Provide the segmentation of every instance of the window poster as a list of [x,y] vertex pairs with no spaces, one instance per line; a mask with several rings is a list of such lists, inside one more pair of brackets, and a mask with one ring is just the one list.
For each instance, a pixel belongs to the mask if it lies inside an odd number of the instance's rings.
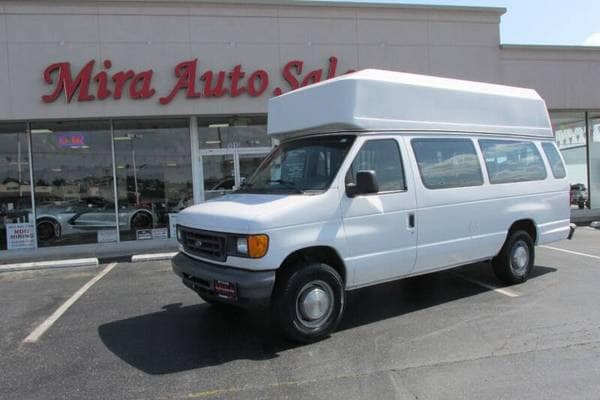
[[35,248],[35,225],[32,223],[11,223],[6,225],[6,232],[7,248],[8,250],[27,249]]

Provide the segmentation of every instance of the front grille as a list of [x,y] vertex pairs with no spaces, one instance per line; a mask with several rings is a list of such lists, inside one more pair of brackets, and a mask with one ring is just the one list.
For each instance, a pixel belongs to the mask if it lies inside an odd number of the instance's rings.
[[179,226],[181,237],[181,243],[185,251],[196,256],[219,261],[225,261],[227,256],[226,247],[226,236],[215,232],[200,230]]

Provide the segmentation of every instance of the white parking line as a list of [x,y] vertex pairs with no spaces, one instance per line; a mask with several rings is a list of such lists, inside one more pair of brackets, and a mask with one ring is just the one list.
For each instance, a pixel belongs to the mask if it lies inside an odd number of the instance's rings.
[[455,273],[455,275],[467,281],[488,289],[506,296],[511,297],[519,297],[520,294],[510,289],[500,288],[478,280],[474,279],[458,273]]
[[593,255],[574,251],[559,248],[545,245],[542,245],[538,247],[540,247],[571,254],[578,255],[600,260],[600,256]]
[[23,340],[23,343],[36,343],[42,335],[79,299],[86,291],[107,274],[118,264],[116,263],[111,263],[97,275],[89,281],[76,292],[64,303],[50,316],[43,322]]

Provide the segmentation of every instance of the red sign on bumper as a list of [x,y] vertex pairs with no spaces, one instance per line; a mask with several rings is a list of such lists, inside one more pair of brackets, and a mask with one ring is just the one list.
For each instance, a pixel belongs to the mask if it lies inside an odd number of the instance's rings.
[[218,296],[223,298],[230,299],[237,299],[237,290],[235,284],[230,282],[216,280],[214,285],[215,291]]

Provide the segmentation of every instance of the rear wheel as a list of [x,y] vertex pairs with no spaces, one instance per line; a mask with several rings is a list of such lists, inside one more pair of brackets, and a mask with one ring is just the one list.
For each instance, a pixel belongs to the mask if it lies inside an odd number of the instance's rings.
[[134,230],[143,229],[147,229],[152,228],[152,217],[148,212],[140,211],[141,212],[137,212],[132,218],[131,221],[131,225]]
[[515,284],[525,282],[528,278],[534,264],[534,242],[530,235],[525,231],[519,230],[510,234],[501,251],[492,261],[492,266],[497,277],[503,282],[507,284]]
[[335,269],[328,265],[320,263],[300,263],[283,272],[276,285],[272,306],[274,320],[284,335],[290,339],[304,343],[314,342],[323,339],[335,330],[342,316],[345,300],[345,293],[342,279]]

